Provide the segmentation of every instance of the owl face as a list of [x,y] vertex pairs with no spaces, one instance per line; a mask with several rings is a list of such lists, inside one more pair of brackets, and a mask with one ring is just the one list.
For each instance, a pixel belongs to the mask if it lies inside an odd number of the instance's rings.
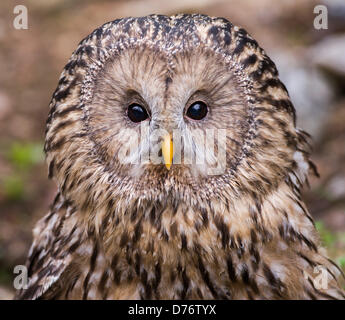
[[[89,124],[91,137],[102,155],[107,166],[124,179],[128,179],[142,188],[153,185],[194,184],[202,183],[210,176],[220,176],[226,172],[238,156],[245,132],[248,130],[248,107],[244,91],[239,82],[220,56],[205,47],[186,49],[171,57],[165,52],[146,46],[140,45],[130,49],[108,61],[97,77],[94,94],[89,107]],[[173,149],[170,155],[165,155],[168,148]],[[170,64],[175,65],[172,70]]]
[[[157,16],[124,19],[106,24],[95,31],[82,42],[67,65],[60,79],[60,85],[54,95],[47,127],[46,151],[51,175],[56,177],[62,190],[66,190],[71,197],[83,203],[107,201],[116,197],[155,199],[171,196],[175,199],[197,202],[217,196],[222,198],[237,197],[244,192],[266,192],[287,174],[287,170],[293,166],[293,154],[296,137],[293,109],[286,90],[277,77],[275,66],[253,39],[244,30],[233,26],[224,19],[195,15],[183,15],[171,17]],[[67,117],[63,124],[59,113]],[[62,138],[58,139],[56,135],[58,130]]]

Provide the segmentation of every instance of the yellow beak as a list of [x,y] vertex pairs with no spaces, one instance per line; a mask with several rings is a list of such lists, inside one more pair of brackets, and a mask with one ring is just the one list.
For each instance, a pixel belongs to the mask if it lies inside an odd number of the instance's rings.
[[170,134],[167,134],[164,138],[162,144],[162,153],[164,160],[165,166],[169,171],[172,163],[173,155],[173,143],[172,138]]

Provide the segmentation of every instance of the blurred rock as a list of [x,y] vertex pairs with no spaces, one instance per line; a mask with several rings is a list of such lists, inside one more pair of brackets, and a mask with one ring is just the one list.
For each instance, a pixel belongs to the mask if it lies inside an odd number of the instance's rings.
[[1,120],[9,113],[11,105],[10,99],[8,95],[5,93],[6,92],[0,91],[0,120]]
[[336,30],[345,30],[345,1],[343,0],[322,0],[322,4],[326,6],[328,10],[328,16],[330,22],[331,20],[331,24],[329,27]]
[[[341,81],[340,85],[343,85],[345,78],[345,34],[340,35],[333,35],[326,38],[321,41],[308,50],[311,58],[311,62],[320,67],[329,73],[337,81]],[[345,2],[344,4],[344,11],[345,9]]]
[[6,288],[2,287],[0,287],[0,300],[12,300],[13,298],[14,293]]
[[332,101],[335,96],[334,89],[329,83],[326,77],[314,66],[305,59],[304,52],[300,54],[278,51],[271,53],[272,58],[276,63],[281,79],[286,86],[297,113],[297,125],[312,135],[315,140],[320,138],[324,121],[332,106]]
[[336,231],[344,231],[345,221],[345,213],[343,209],[339,208],[336,208],[329,211],[328,211],[327,215],[324,215],[324,222],[327,227],[328,228],[329,228]]
[[330,180],[330,181],[327,186],[328,193],[332,195],[332,198],[338,198],[345,197],[345,176],[339,175],[334,177]]
[[6,30],[7,32],[4,20],[0,18],[0,40],[3,40],[4,39],[6,35]]
[[24,139],[33,135],[33,131],[35,130],[34,124],[31,117],[22,113],[14,116],[10,118],[7,124],[8,126],[8,131],[12,136],[17,138],[18,139]]

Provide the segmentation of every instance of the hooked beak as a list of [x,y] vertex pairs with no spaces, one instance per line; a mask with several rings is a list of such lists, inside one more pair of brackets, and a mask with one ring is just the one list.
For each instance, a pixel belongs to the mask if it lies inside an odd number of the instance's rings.
[[173,155],[173,143],[172,138],[170,134],[168,134],[163,138],[162,147],[162,153],[164,161],[164,164],[169,171],[172,163]]

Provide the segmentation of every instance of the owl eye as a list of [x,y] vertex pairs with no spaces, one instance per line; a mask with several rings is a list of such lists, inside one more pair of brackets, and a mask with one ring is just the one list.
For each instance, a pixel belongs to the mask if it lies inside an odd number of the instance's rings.
[[194,120],[200,120],[204,118],[207,115],[208,111],[207,105],[203,102],[202,101],[198,101],[194,103],[187,109],[186,115],[190,118]]
[[132,104],[128,107],[128,111],[127,113],[130,120],[137,123],[145,120],[149,117],[147,112],[145,108],[138,104]]

